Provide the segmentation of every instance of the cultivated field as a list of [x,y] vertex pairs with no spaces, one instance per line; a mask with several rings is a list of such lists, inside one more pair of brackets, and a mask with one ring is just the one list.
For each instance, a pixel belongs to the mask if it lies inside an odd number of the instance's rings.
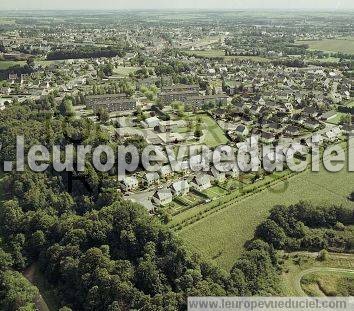
[[319,50],[333,52],[339,52],[343,53],[352,54],[354,55],[354,38],[347,38],[345,39],[329,39],[323,40],[303,41],[299,41],[296,43],[303,44],[308,44],[310,49],[315,50]]
[[[190,248],[197,251],[207,258],[212,259],[222,267],[228,270],[231,268],[236,259],[241,254],[245,242],[253,238],[255,230],[259,223],[267,217],[271,208],[275,205],[279,204],[283,204],[287,205],[296,203],[300,200],[307,200],[317,204],[342,204],[346,206],[354,207],[354,203],[347,200],[348,194],[354,190],[354,173],[349,173],[344,169],[338,173],[329,173],[322,167],[319,173],[313,173],[309,171],[295,175],[287,180],[265,190],[225,204],[221,203],[216,207],[221,209],[215,213],[211,213],[197,221],[189,225],[184,224],[178,234]],[[201,208],[197,208],[196,211],[189,210],[173,219],[171,225],[177,226],[189,217],[193,217],[193,213],[201,212]]]

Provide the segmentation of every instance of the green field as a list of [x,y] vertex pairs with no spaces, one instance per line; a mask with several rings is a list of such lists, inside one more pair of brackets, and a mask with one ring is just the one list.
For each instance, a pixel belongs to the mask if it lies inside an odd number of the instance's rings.
[[343,113],[338,112],[336,117],[332,118],[333,119],[328,120],[328,123],[336,125],[340,124],[341,121],[343,116],[345,116],[345,114]]
[[218,198],[222,196],[227,194],[227,191],[217,186],[214,186],[204,191],[204,193],[208,195],[211,199]]
[[[317,204],[342,204],[346,206],[354,207],[354,203],[347,200],[348,194],[354,190],[354,173],[349,173],[344,169],[338,173],[329,173],[322,167],[319,173],[315,173],[308,171],[295,175],[287,180],[265,190],[225,204],[220,203],[218,208],[223,207],[216,212],[209,214],[205,217],[197,221],[182,227],[178,234],[192,250],[194,250],[209,259],[214,259],[217,264],[226,269],[229,270],[243,250],[244,243],[253,238],[255,230],[259,223],[267,217],[271,208],[275,205],[279,204],[283,204],[287,205],[296,203],[300,200],[307,200]],[[186,217],[193,217],[194,208],[179,215],[172,221],[172,225],[176,226],[180,222],[185,221]],[[194,212],[199,213],[199,207]]]
[[119,66],[115,68],[114,67],[113,73],[114,75],[123,76],[129,76],[130,73],[133,73],[139,69],[141,68],[139,67],[129,67]]
[[[26,61],[0,61],[0,70],[5,70],[11,68],[9,67],[18,66],[22,66],[26,64]],[[46,67],[54,63],[60,63],[60,61],[56,61],[40,60],[35,60],[35,63],[44,67]]]
[[193,56],[209,58],[223,58],[226,60],[248,60],[258,62],[265,62],[270,61],[266,58],[257,56],[225,56],[225,52],[222,50],[210,50],[200,51],[182,50],[187,54]]
[[203,126],[206,131],[205,137],[202,143],[209,146],[210,147],[215,147],[220,145],[227,144],[228,140],[223,131],[219,126],[209,115],[205,114],[197,114],[187,119],[194,121],[201,117]]
[[11,67],[18,65],[22,66],[27,63],[24,61],[0,61],[0,70],[5,70],[10,68]]
[[319,50],[331,52],[339,52],[349,54],[353,54],[354,56],[354,38],[347,38],[345,39],[332,39],[305,41],[297,41],[298,44],[308,44],[310,49],[315,50]]

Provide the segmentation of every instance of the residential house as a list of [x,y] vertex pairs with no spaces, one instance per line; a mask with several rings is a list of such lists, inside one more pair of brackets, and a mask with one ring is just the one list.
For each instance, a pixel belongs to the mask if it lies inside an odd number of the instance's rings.
[[207,189],[211,187],[210,176],[206,174],[199,174],[192,179],[191,183],[193,187],[200,191],[206,190]]
[[303,110],[303,114],[309,117],[313,117],[313,118],[317,116],[318,116],[319,112],[318,108],[314,107],[307,107]]
[[169,132],[174,132],[179,126],[182,127],[184,127],[179,125],[179,121],[167,120],[169,121],[160,121],[159,124],[159,130],[164,133]]
[[137,178],[133,176],[129,176],[131,177],[125,177],[120,183],[121,186],[124,191],[131,191],[137,189],[139,185]]
[[311,119],[305,119],[303,124],[305,127],[306,128],[311,130],[315,130],[319,128],[320,126],[320,124],[318,122]]
[[291,136],[297,136],[301,133],[300,132],[299,128],[295,126],[290,125],[285,128],[284,133],[285,133]]
[[172,192],[171,189],[165,188],[166,189],[161,189],[156,191],[152,197],[152,202],[159,206],[164,206],[172,202],[173,198]]
[[173,195],[178,196],[184,195],[188,193],[190,190],[190,186],[187,180],[182,180],[174,182],[171,186],[171,188]]
[[270,144],[274,142],[275,141],[275,137],[274,134],[266,132],[262,132],[262,133],[260,137],[260,141],[266,144]]
[[161,178],[170,178],[173,174],[173,172],[170,166],[171,165],[164,165],[166,166],[162,166],[159,171],[159,174]]
[[209,172],[209,174],[215,181],[220,182],[224,182],[226,180],[226,176],[225,172],[221,172],[219,171],[214,167],[213,166]]
[[143,179],[144,184],[149,187],[150,186],[158,184],[160,180],[159,174],[156,172],[150,172],[146,173]]
[[159,118],[155,116],[156,117],[151,117],[144,120],[146,121],[141,121],[142,126],[145,128],[151,128],[153,129],[159,126],[160,122]]
[[243,137],[248,135],[249,133],[249,131],[247,127],[241,124],[242,125],[238,125],[235,130],[235,133],[239,136]]

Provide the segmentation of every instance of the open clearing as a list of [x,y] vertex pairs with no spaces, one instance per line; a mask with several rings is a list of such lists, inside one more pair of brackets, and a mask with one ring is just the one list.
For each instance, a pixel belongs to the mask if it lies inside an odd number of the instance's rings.
[[332,39],[318,40],[306,41],[308,40],[301,41],[297,41],[298,44],[308,44],[310,49],[315,50],[319,50],[333,52],[339,52],[349,54],[353,54],[354,56],[354,38],[348,38],[344,39]]
[[[303,200],[311,201],[315,204],[342,204],[346,206],[354,207],[354,203],[347,200],[347,195],[354,190],[354,174],[348,172],[346,167],[341,172],[333,173],[328,172],[322,167],[318,173],[307,171],[296,175],[280,183],[273,187],[257,193],[236,202],[226,203],[224,208],[182,228],[177,234],[185,241],[187,246],[209,259],[213,259],[219,265],[228,271],[235,261],[240,255],[243,250],[244,243],[253,238],[255,229],[268,215],[271,208],[278,204],[290,205]],[[193,209],[177,216],[174,224],[186,214],[193,213]]]

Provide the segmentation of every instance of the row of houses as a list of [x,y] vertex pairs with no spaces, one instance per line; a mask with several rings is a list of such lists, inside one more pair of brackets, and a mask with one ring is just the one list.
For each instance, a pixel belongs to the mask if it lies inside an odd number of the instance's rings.
[[207,104],[218,105],[227,104],[228,95],[224,94],[200,95],[199,90],[199,85],[182,85],[178,84],[180,85],[176,85],[165,87],[163,87],[159,96],[159,101],[163,104],[168,105],[175,101],[179,101],[184,103],[188,103],[196,108],[200,108]]
[[137,102],[136,99],[126,97],[126,94],[108,94],[106,95],[100,95],[86,96],[85,98],[86,108],[96,110],[100,107],[105,107],[108,112],[121,112],[132,111],[136,109]]

